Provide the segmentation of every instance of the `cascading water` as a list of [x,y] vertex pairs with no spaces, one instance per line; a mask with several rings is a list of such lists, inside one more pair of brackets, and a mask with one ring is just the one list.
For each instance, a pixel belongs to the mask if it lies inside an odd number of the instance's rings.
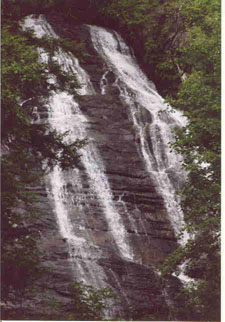
[[[107,178],[104,173],[104,166],[94,144],[90,137],[88,147],[82,149],[81,161],[86,171],[89,183],[93,191],[93,199],[96,199],[101,204],[109,227],[119,251],[123,257],[129,260],[133,260],[133,253],[126,236],[126,232],[119,215],[113,204],[112,195]],[[50,193],[54,201],[56,214],[61,234],[67,241],[69,246],[71,259],[76,258],[76,266],[79,261],[77,257],[84,259],[89,257],[89,253],[92,252],[92,261],[94,251],[98,258],[100,251],[95,247],[89,237],[89,246],[85,238],[77,236],[72,223],[71,214],[67,211],[71,206],[69,199],[69,194],[66,188],[68,182],[65,175],[58,166],[55,166],[49,177],[51,185],[51,189]],[[53,92],[50,98],[48,106],[49,114],[48,120],[53,129],[55,129],[62,134],[69,131],[69,133],[65,139],[68,143],[73,142],[77,139],[86,139],[86,134],[85,125],[88,121],[79,109],[79,105],[75,102],[73,97],[65,92],[57,93]],[[66,72],[71,71],[76,75],[79,82],[82,87],[77,91],[81,95],[90,95],[94,94],[94,90],[87,74],[80,66],[78,60],[70,54],[64,53],[60,48],[56,56],[52,57]],[[45,35],[56,38],[58,37],[47,22],[43,16],[36,19],[30,17],[26,19],[25,26],[33,28],[37,37],[41,37]],[[95,274],[93,264],[89,261],[87,269],[82,268],[82,264],[77,268],[76,277],[78,276],[86,282],[100,286],[105,285],[101,282],[99,271]],[[72,184],[76,191],[75,202],[73,196],[72,201],[82,212],[82,202],[79,198],[79,185],[81,181],[78,170],[70,170],[70,176],[73,180]],[[42,61],[47,62],[49,58],[47,53],[39,50]],[[49,77],[49,82],[55,82],[54,77]],[[84,227],[80,223],[79,230],[84,231]],[[85,270],[89,270],[86,275]],[[89,279],[88,275],[92,275]],[[99,284],[95,282],[99,280]]]
[[[113,72],[116,76],[115,86],[119,88],[121,96],[129,106],[132,120],[138,136],[138,149],[140,149],[146,168],[151,177],[154,181],[159,192],[163,197],[170,219],[176,233],[179,234],[181,230],[183,222],[183,216],[175,189],[174,184],[183,181],[185,175],[180,166],[181,157],[170,151],[170,143],[174,141],[174,137],[172,131],[174,127],[181,127],[185,125],[185,118],[177,111],[172,111],[169,106],[165,106],[163,99],[157,93],[154,86],[143,73],[138,66],[128,47],[117,33],[111,33],[100,27],[90,26],[90,30],[94,47],[107,63],[108,70]],[[151,122],[148,126],[144,126],[141,115],[143,109],[149,110],[151,117]],[[106,83],[103,76],[102,87],[102,94],[105,94]],[[175,172],[180,174],[176,177],[173,181],[172,176]],[[148,138],[151,138],[151,143],[148,142]],[[167,112],[164,108],[167,107]]]
[[[161,260],[171,251],[170,246],[165,245],[171,241],[175,243],[173,234],[167,235],[164,241],[164,234],[158,245],[156,240],[160,239],[157,231],[168,231],[172,228],[162,226],[164,218],[160,213],[161,207],[165,213],[163,205],[155,208],[151,203],[160,202],[158,196],[162,196],[171,222],[175,232],[179,234],[183,221],[183,217],[175,191],[177,184],[181,183],[185,176],[180,166],[180,157],[170,151],[169,142],[173,141],[172,128],[184,126],[185,120],[178,112],[162,111],[166,109],[163,100],[156,91],[154,84],[150,82],[139,68],[132,53],[125,43],[117,33],[107,31],[102,28],[93,26],[86,27],[90,32],[94,47],[103,59],[105,66],[99,83],[102,95],[97,94],[89,76],[75,57],[59,48],[57,54],[51,58],[59,63],[63,70],[73,72],[76,76],[81,87],[78,92],[83,99],[104,100],[109,86],[117,88],[120,94],[120,101],[127,103],[129,120],[125,121],[130,132],[121,132],[120,137],[126,136],[130,139],[134,128],[135,138],[131,151],[132,156],[141,167],[140,171],[129,176],[131,172],[121,173],[129,179],[122,179],[117,168],[113,169],[119,179],[111,178],[106,164],[110,154],[102,155],[105,150],[110,149],[110,145],[105,146],[102,142],[97,146],[96,139],[90,130],[92,122],[96,126],[106,115],[90,117],[92,105],[90,105],[89,113],[85,114],[81,104],[75,101],[73,97],[66,92],[52,92],[46,106],[48,110],[48,121],[51,127],[61,134],[67,132],[69,134],[63,139],[68,143],[88,137],[88,144],[81,150],[81,159],[82,169],[63,171],[56,165],[47,178],[50,187],[48,192],[51,199],[61,235],[68,245],[70,258],[75,278],[99,288],[110,284],[122,297],[126,306],[132,304],[132,286],[133,276],[142,269],[152,269],[152,258],[156,262]],[[42,15],[37,18],[29,17],[25,20],[24,28],[33,28],[37,37],[41,37],[47,35],[54,38],[58,37],[50,25]],[[49,63],[49,54],[40,48],[39,52],[41,62]],[[157,259],[155,253],[161,250],[162,243],[166,249],[161,259]],[[39,116],[38,107],[33,112],[37,122],[42,121]],[[134,191],[132,184],[137,186],[141,182],[144,186]],[[56,79],[53,75],[49,75],[49,82],[55,83]],[[142,288],[148,295],[152,285],[148,288]],[[154,269],[151,278],[155,279],[156,273]],[[113,142],[115,150],[121,147]],[[121,182],[113,189],[116,180]],[[126,289],[131,285],[131,293]],[[100,127],[100,133],[106,131]],[[99,264],[103,258],[103,267]],[[144,280],[144,286],[150,279]],[[154,185],[158,191],[157,195],[155,191]],[[120,278],[121,270],[124,275]]]

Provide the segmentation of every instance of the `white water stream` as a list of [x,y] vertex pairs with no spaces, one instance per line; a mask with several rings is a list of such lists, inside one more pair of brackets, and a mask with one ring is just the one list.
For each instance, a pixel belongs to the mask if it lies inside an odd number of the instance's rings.
[[[175,190],[174,183],[169,176],[171,172],[179,174],[179,178],[175,179],[182,181],[185,176],[180,164],[181,157],[173,152],[171,152],[170,143],[174,141],[174,136],[172,131],[174,127],[181,127],[185,125],[185,119],[180,112],[172,110],[169,106],[165,105],[164,101],[156,91],[154,86],[140,69],[129,48],[124,42],[122,38],[115,32],[110,32],[100,27],[94,26],[89,26],[94,47],[107,63],[108,70],[113,72],[117,76],[114,85],[118,87],[120,91],[120,95],[128,105],[130,109],[130,115],[139,138],[138,146],[141,147],[141,152],[146,169],[154,181],[159,192],[163,197],[169,217],[176,233],[179,234],[183,224],[183,214],[179,206],[180,201]],[[151,113],[151,124],[145,127],[141,119],[141,112],[144,108]],[[106,73],[105,72],[102,82],[102,94],[105,94],[106,81],[104,81]],[[151,150],[147,138],[147,137],[151,138]]]
[[[112,194],[106,175],[104,173],[104,166],[99,155],[94,143],[90,138],[87,146],[82,149],[81,161],[85,169],[91,189],[104,210],[105,217],[110,231],[120,252],[121,256],[129,260],[133,260],[133,253],[126,236],[126,232],[121,220],[120,216],[113,205]],[[89,238],[89,246],[85,238],[76,236],[73,225],[71,221],[72,219],[68,212],[69,205],[67,205],[69,199],[69,195],[65,188],[66,186],[65,176],[59,166],[55,166],[49,177],[51,185],[51,194],[54,201],[56,214],[61,234],[67,241],[69,245],[71,259],[78,256],[85,258],[90,258],[89,254],[93,251],[94,246]],[[85,116],[81,113],[78,103],[75,102],[73,97],[65,92],[52,92],[48,105],[49,115],[48,121],[53,129],[56,129],[58,133],[64,133],[70,131],[65,140],[68,144],[77,140],[86,138],[86,125],[88,121]],[[93,87],[86,72],[81,67],[78,61],[72,54],[64,53],[62,49],[59,49],[57,54],[53,58],[61,67],[65,71],[72,71],[77,77],[78,81],[82,87],[77,91],[81,95],[93,95],[94,91]],[[25,28],[29,27],[33,28],[37,37],[41,37],[45,35],[56,38],[57,36],[45,19],[44,17],[40,16],[36,19],[28,17],[25,22]],[[78,170],[74,170],[70,172],[70,178],[77,192],[76,199],[76,205],[81,208],[83,203],[79,199],[79,184],[80,180]],[[80,278],[87,282],[91,282],[84,270],[80,264]],[[43,62],[48,62],[49,57],[47,53],[40,49],[40,56]],[[95,275],[93,266],[89,261],[89,275]],[[54,82],[55,78],[50,76],[49,81]],[[91,281],[96,280],[97,276],[92,276]],[[79,229],[85,230],[84,226]],[[97,249],[95,253],[100,253]]]
[[[121,98],[130,106],[130,117],[136,130],[138,141],[137,145],[146,168],[158,191],[162,196],[171,222],[176,233],[180,233],[183,223],[183,215],[179,205],[179,199],[176,194],[174,182],[171,178],[171,174],[178,174],[181,182],[185,177],[180,165],[181,157],[170,151],[169,143],[174,140],[172,131],[175,126],[181,127],[185,124],[185,120],[179,112],[168,112],[158,113],[166,108],[164,101],[155,90],[154,84],[150,82],[138,66],[130,50],[118,34],[109,32],[102,28],[90,25],[91,38],[95,48],[105,61],[108,69],[102,77],[101,84],[102,95],[106,94],[108,71],[112,71],[116,77],[114,85],[119,88]],[[86,228],[84,219],[78,223],[75,230],[74,223],[76,215],[76,210],[85,212],[85,207],[81,198],[82,184],[83,179],[78,169],[72,170],[66,173],[61,170],[59,166],[55,166],[49,177],[51,188],[49,192],[54,204],[54,208],[61,235],[68,241],[71,261],[79,278],[87,283],[100,287],[104,286],[104,274],[90,260],[94,255],[96,259],[101,257],[101,251],[93,242]],[[120,255],[127,260],[136,261],[135,256],[129,242],[125,227],[113,201],[113,197],[105,171],[104,165],[93,140],[89,138],[88,145],[81,150],[81,160],[93,199],[101,205],[107,224]],[[75,102],[73,97],[66,92],[52,92],[48,105],[49,116],[48,120],[51,127],[61,133],[70,132],[64,139],[68,144],[78,139],[84,139],[87,135],[86,129],[88,120],[82,113],[77,102]],[[82,87],[78,91],[80,95],[94,95],[95,91],[87,74],[81,67],[78,60],[71,54],[65,53],[60,48],[54,58],[65,71],[73,71]],[[28,17],[25,21],[24,27],[33,29],[37,38],[47,35],[54,38],[59,38],[42,15],[37,18]],[[39,48],[40,60],[47,63],[49,59],[49,55]],[[142,113],[144,109],[151,117],[151,122],[147,123],[142,121]],[[68,182],[72,183],[76,195],[70,194],[67,188]],[[49,82],[57,81],[53,75],[49,75]],[[117,203],[121,203],[126,211],[126,205],[121,199]],[[150,146],[148,138],[152,138]],[[73,204],[73,213],[70,211]],[[136,231],[135,224],[132,230]],[[85,261],[79,260],[79,258],[87,260]]]

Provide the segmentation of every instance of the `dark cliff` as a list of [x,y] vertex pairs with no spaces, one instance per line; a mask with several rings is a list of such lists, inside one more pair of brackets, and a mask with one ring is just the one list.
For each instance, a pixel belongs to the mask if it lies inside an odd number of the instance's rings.
[[[53,190],[54,180],[50,183],[49,177],[40,187],[33,188],[40,194],[39,207],[44,211],[45,216],[33,223],[40,231],[39,246],[44,253],[43,266],[49,270],[36,284],[43,290],[37,294],[37,302],[29,308],[32,319],[41,314],[50,319],[54,316],[54,308],[49,312],[49,306],[45,306],[41,293],[62,303],[66,303],[70,300],[69,285],[73,280],[80,279],[96,287],[110,286],[118,297],[118,303],[108,312],[109,316],[119,316],[125,319],[134,319],[161,312],[164,318],[169,318],[171,300],[168,300],[180,285],[180,281],[172,277],[168,280],[161,281],[156,272],[156,266],[161,263],[177,246],[174,229],[168,216],[168,212],[163,198],[159,193],[156,184],[146,169],[140,146],[141,140],[133,122],[127,101],[122,97],[116,81],[118,77],[97,52],[92,43],[89,27],[85,25],[78,25],[72,28],[63,16],[52,14],[47,16],[48,21],[57,35],[84,43],[88,55],[80,59],[79,63],[89,76],[94,89],[94,92],[79,96],[79,108],[86,120],[86,135],[89,141],[94,143],[104,165],[104,175],[107,179],[114,208],[120,217],[119,221],[123,227],[125,236],[133,255],[133,260],[121,256],[119,243],[105,216],[104,203],[94,190],[86,168],[82,166],[76,178],[72,170],[63,173],[64,180],[60,190],[62,201],[66,208],[72,225],[75,238],[85,239],[85,246],[75,246],[71,251],[71,244],[60,231],[59,222]],[[151,125],[153,115],[144,107],[136,111],[141,127],[148,129]],[[47,121],[48,110],[37,109],[41,121]],[[153,151],[151,136],[146,136],[149,150]],[[179,173],[173,171],[172,175],[174,184]],[[63,308],[60,316],[64,319]],[[77,182],[79,178],[79,188]]]

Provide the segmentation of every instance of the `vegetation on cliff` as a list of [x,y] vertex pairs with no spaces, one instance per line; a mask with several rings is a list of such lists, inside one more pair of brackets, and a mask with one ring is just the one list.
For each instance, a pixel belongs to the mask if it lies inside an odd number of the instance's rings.
[[180,86],[175,99],[169,99],[173,107],[183,110],[188,119],[188,125],[183,129],[177,132],[177,138],[174,146],[175,150],[184,156],[184,167],[188,172],[188,178],[181,192],[182,202],[186,225],[185,229],[189,232],[191,237],[187,244],[176,251],[168,260],[174,270],[177,264],[186,262],[186,273],[195,279],[195,282],[191,283],[187,289],[189,296],[185,309],[195,308],[195,312],[187,318],[203,319],[207,318],[216,320],[220,320],[220,202],[220,166],[221,161],[220,130],[220,1],[196,1],[195,6],[187,2],[183,4],[181,11],[187,31],[186,35],[188,46],[182,49],[182,54],[178,61],[181,69],[187,71],[186,77]]
[[[168,100],[173,107],[183,111],[188,120],[188,126],[176,133],[177,138],[173,148],[184,156],[183,166],[188,172],[188,178],[181,192],[186,228],[191,237],[188,243],[180,248],[168,258],[162,269],[163,275],[177,272],[179,264],[186,263],[186,273],[196,280],[184,289],[186,303],[179,313],[187,319],[210,319],[219,320],[220,302],[220,167],[220,0],[181,0],[177,1],[135,0],[50,0],[46,1],[36,0],[4,0],[3,4],[2,65],[3,88],[2,93],[2,140],[5,151],[2,158],[2,206],[3,248],[2,252],[3,268],[3,297],[11,300],[20,292],[23,296],[29,281],[28,276],[39,274],[38,267],[39,260],[35,240],[35,232],[24,226],[25,218],[38,214],[35,204],[36,198],[26,187],[38,180],[41,161],[47,159],[50,166],[59,161],[63,167],[69,166],[74,160],[77,165],[78,157],[77,150],[82,144],[78,142],[69,146],[63,145],[61,138],[45,124],[32,124],[32,113],[36,105],[43,106],[51,90],[59,90],[48,82],[49,67],[39,63],[36,48],[40,44],[33,38],[32,33],[22,31],[18,24],[18,20],[31,13],[41,13],[61,10],[74,25],[82,22],[99,24],[117,29],[133,47],[139,61],[162,95],[168,95]],[[57,65],[52,64],[52,68],[61,80],[61,86],[72,90],[71,82],[77,86],[74,76],[64,74]],[[84,16],[76,16],[76,8],[86,7]],[[46,39],[44,43],[52,48],[57,45]],[[59,159],[58,151],[63,151]]]
[[[31,32],[25,32],[21,29],[16,20],[3,17],[5,23],[2,30],[2,76],[3,80],[2,95],[2,147],[3,151],[2,160],[2,276],[2,296],[4,301],[22,301],[31,290],[32,281],[41,273],[39,263],[42,256],[36,245],[38,230],[32,226],[32,218],[42,215],[36,206],[37,196],[32,190],[35,184],[40,184],[40,179],[43,161],[45,161],[46,171],[57,163],[64,168],[78,164],[79,156],[77,151],[84,143],[79,141],[69,144],[62,143],[62,136],[51,130],[47,124],[34,122],[34,112],[36,107],[44,106],[52,90],[58,90],[67,86],[71,93],[73,87],[78,87],[76,80],[73,75],[65,74],[55,62],[49,65],[38,62],[37,41]],[[48,81],[49,73],[54,73],[62,81],[54,85]],[[46,38],[45,45],[51,47]]]
[[[82,44],[78,44],[66,39],[54,39],[46,37],[37,39],[31,30],[24,31],[21,27],[20,23],[30,5],[33,12],[34,2],[27,1],[27,6],[15,1],[4,1],[3,6],[2,54],[2,77],[4,81],[2,89],[2,187],[2,211],[1,284],[1,290],[3,307],[2,314],[3,319],[30,319],[33,313],[29,311],[38,289],[33,283],[44,274],[48,274],[47,269],[43,268],[40,264],[44,256],[37,244],[39,237],[39,229],[33,225],[35,218],[45,215],[38,206],[38,193],[35,193],[35,185],[40,186],[43,174],[51,170],[54,165],[58,164],[63,169],[79,166],[79,150],[86,142],[85,140],[66,143],[62,138],[68,134],[58,135],[45,121],[36,122],[37,111],[46,112],[45,106],[52,91],[66,91],[77,98],[77,90],[79,86],[75,76],[70,72],[65,73],[52,58],[60,46],[66,51],[72,52],[77,56],[85,55]],[[56,299],[45,297],[43,305],[51,308],[51,317],[46,313],[36,313],[34,318],[58,320],[62,318],[68,320],[101,320],[107,304],[107,300],[115,297],[109,289],[96,290],[92,287],[78,283],[71,283],[70,293],[73,300],[64,307]],[[49,53],[49,62],[45,63],[39,61],[38,47]],[[57,77],[57,82],[53,83],[48,80],[50,75]]]
[[[220,134],[220,48],[221,40],[220,27],[221,19],[220,15],[221,9],[219,0],[210,1],[206,0],[189,2],[185,0],[173,1],[151,1],[145,0],[137,1],[127,0],[105,1],[103,6],[99,0],[91,2],[96,3],[106,22],[107,18],[128,40],[132,44],[136,54],[143,64],[145,69],[156,84],[158,89],[163,95],[167,94],[169,103],[173,107],[183,111],[188,120],[187,127],[176,131],[176,141],[173,145],[174,149],[184,157],[183,166],[188,172],[188,178],[181,192],[183,209],[185,218],[185,230],[189,232],[191,238],[185,246],[179,247],[175,253],[169,257],[162,269],[163,274],[177,272],[179,264],[186,263],[186,273],[196,280],[188,284],[181,296],[185,296],[185,306],[178,311],[187,319],[220,319],[220,185],[221,141]],[[140,54],[139,48],[143,48]]]
[[186,263],[186,273],[196,280],[188,284],[181,296],[186,296],[185,306],[179,312],[187,319],[220,319],[220,164],[221,160],[220,141],[220,17],[220,1],[186,1],[182,0],[173,2],[162,1],[160,5],[157,1],[118,1],[109,2],[101,8],[102,13],[119,21],[119,27],[129,33],[129,37],[136,48],[135,39],[145,45],[143,55],[146,63],[154,66],[153,74],[160,78],[159,82],[155,79],[159,89],[164,94],[168,94],[168,100],[172,107],[182,110],[189,121],[186,127],[176,132],[176,141],[173,145],[174,149],[184,157],[183,166],[188,172],[188,178],[181,192],[183,209],[185,218],[185,230],[189,232],[191,238],[186,245],[177,249],[175,253],[168,258],[163,268],[163,273],[171,273],[177,270],[179,264]]

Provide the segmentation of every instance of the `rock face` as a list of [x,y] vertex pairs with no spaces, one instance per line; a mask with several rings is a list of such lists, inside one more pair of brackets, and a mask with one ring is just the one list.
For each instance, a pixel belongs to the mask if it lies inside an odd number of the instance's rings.
[[[89,26],[71,26],[57,13],[46,18],[55,33],[59,36],[85,43],[86,49],[89,55],[79,60],[80,66],[89,76],[88,80],[93,87],[81,95],[76,105],[70,105],[67,115],[62,116],[77,135],[87,137],[89,142],[83,153],[81,168],[64,172],[59,169],[46,178],[45,186],[39,187],[40,195],[40,206],[46,215],[39,220],[40,234],[40,246],[46,255],[43,265],[52,271],[38,282],[44,289],[44,293],[65,303],[69,300],[68,285],[77,279],[97,287],[110,286],[119,298],[119,303],[108,312],[109,316],[119,315],[125,318],[132,318],[163,311],[167,317],[168,302],[155,269],[177,246],[174,228],[168,208],[168,200],[160,194],[155,175],[161,171],[154,153],[154,139],[149,134],[154,127],[154,116],[148,109],[138,106],[133,119],[128,100],[124,98],[118,76],[113,67],[109,67],[94,46]],[[149,173],[144,157],[144,143],[148,145],[148,152],[154,156],[153,177]],[[179,185],[179,174],[172,167],[168,167],[172,184]],[[143,138],[137,128],[144,128],[145,142]],[[46,112],[38,111],[41,118],[46,116]],[[59,107],[67,100],[66,96],[60,102]],[[36,21],[36,25],[43,23],[43,19]],[[79,117],[84,126],[79,128]],[[159,132],[158,139],[160,145],[161,136]],[[164,163],[168,162],[165,154]],[[172,123],[169,115],[167,121]]]

